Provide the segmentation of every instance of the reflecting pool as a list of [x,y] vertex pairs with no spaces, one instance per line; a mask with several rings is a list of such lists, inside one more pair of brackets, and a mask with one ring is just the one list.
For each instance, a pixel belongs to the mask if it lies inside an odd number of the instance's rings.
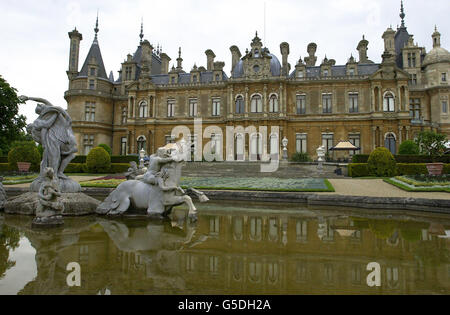
[[[182,208],[177,209],[169,221],[157,222],[137,217],[113,219],[93,216],[78,218],[66,218],[64,228],[47,231],[31,230],[31,217],[0,215],[0,294],[213,294],[417,294],[450,294],[450,216],[392,211],[321,208],[316,209],[293,205],[234,203],[224,202],[220,204],[210,203],[199,207],[199,222],[192,224],[186,218],[186,211]],[[67,265],[74,262],[81,266],[81,287],[69,287]],[[372,270],[367,270],[367,265],[372,262],[379,263],[381,286],[369,287],[367,279]]]

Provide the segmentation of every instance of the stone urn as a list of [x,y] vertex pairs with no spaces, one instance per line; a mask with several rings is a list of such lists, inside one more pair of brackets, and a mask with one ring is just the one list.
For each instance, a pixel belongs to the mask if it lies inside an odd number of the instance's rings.
[[430,176],[438,176],[442,175],[444,164],[442,163],[430,163],[426,164],[427,169]]
[[17,162],[17,164],[19,172],[28,172],[31,166],[31,163],[25,162]]

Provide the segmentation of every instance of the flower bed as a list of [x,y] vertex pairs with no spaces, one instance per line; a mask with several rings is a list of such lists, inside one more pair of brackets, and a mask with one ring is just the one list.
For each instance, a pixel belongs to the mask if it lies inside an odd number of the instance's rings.
[[398,176],[390,179],[386,179],[385,182],[389,183],[401,189],[408,191],[415,192],[413,191],[422,192],[450,192],[450,176],[446,175],[438,177],[432,177],[424,175],[417,175],[415,176]]

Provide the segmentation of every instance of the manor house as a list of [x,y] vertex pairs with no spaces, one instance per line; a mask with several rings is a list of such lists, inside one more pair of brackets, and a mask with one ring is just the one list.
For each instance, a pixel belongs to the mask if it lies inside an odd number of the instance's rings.
[[[450,135],[449,99],[450,95],[449,79],[450,53],[439,44],[441,35],[435,27],[431,37],[433,49],[429,51],[415,43],[405,24],[405,15],[402,4],[400,26],[395,30],[390,27],[382,35],[384,46],[381,63],[373,63],[368,56],[369,41],[363,36],[361,41],[355,44],[358,53],[357,58],[350,56],[346,64],[337,65],[335,60],[326,58],[321,61],[316,57],[317,44],[311,42],[307,47],[307,56],[291,65],[289,43],[280,43],[279,55],[265,47],[257,33],[243,54],[238,46],[231,46],[230,73],[225,72],[225,62],[216,61],[214,52],[210,49],[206,50],[206,66],[194,66],[189,70],[185,69],[180,48],[175,65],[170,68],[171,58],[158,47],[156,49],[145,39],[141,28],[139,46],[133,55],[129,54],[121,65],[118,78],[105,70],[98,38],[98,19],[92,45],[82,67],[79,71],[79,49],[83,36],[76,29],[70,32],[69,86],[65,94],[80,154],[87,154],[93,147],[103,143],[111,146],[115,155],[137,154],[141,149],[151,154],[159,147],[176,140],[172,134],[173,127],[184,126],[190,129],[190,142],[194,152],[201,152],[202,144],[209,143],[226,160],[259,160],[266,145],[269,154],[281,154],[281,139],[287,138],[289,157],[296,152],[308,153],[314,159],[318,147],[322,145],[328,150],[342,140],[349,140],[361,150],[355,153],[369,154],[375,147],[386,146],[394,155],[402,141],[413,138],[421,130],[433,130]],[[235,127],[237,131],[226,140],[226,127]],[[201,129],[193,127],[196,119],[202,119]],[[260,125],[269,127],[266,133],[259,132]],[[232,146],[232,151],[225,154],[227,143]],[[256,130],[247,127],[254,126]]]

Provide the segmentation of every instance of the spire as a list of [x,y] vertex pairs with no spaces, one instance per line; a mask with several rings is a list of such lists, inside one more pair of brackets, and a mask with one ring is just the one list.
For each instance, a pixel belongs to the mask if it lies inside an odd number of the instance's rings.
[[95,33],[95,37],[94,42],[97,42],[98,40],[99,25],[98,20],[98,10],[97,13],[96,25],[94,29]]
[[141,20],[141,31],[139,36],[140,38],[140,42],[142,45],[143,37],[144,39],[143,26],[143,17]]
[[405,12],[404,11],[403,0],[401,0],[401,11],[400,15],[401,21],[401,27],[404,28],[405,28],[405,23],[404,19],[406,16]]

